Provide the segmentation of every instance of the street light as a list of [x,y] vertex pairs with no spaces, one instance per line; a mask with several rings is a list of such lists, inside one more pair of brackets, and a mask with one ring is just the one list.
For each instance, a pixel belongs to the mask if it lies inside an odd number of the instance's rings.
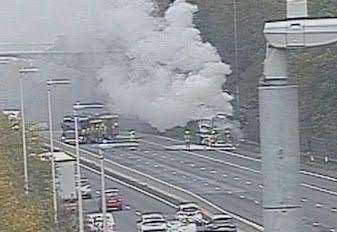
[[106,205],[105,186],[105,168],[104,157],[104,153],[100,148],[99,152],[101,163],[101,204],[103,220],[103,232],[107,232],[107,223],[106,212],[107,214]]
[[234,31],[233,30],[234,36],[234,45],[235,67],[234,71],[235,85],[235,91],[237,116],[240,116],[240,95],[239,76],[239,66],[238,47],[238,12],[237,14],[238,7],[237,0],[233,0],[233,13],[234,13],[233,17]]
[[49,124],[50,144],[51,161],[52,175],[53,195],[53,199],[54,217],[54,221],[57,228],[58,226],[58,213],[57,202],[56,185],[55,164],[54,150],[53,137],[53,132],[52,111],[52,95],[51,91],[53,86],[64,85],[70,84],[70,80],[68,79],[48,79],[47,81],[48,101],[48,108]]
[[81,190],[81,183],[80,162],[80,155],[79,144],[78,123],[78,111],[82,110],[91,109],[98,109],[103,108],[103,104],[97,103],[84,103],[76,102],[73,106],[74,121],[75,131],[75,137],[76,155],[77,177],[77,189],[78,201],[79,221],[79,230],[80,232],[84,232],[83,215],[82,195]]
[[24,108],[23,85],[22,80],[26,74],[35,73],[38,71],[38,68],[34,67],[25,67],[19,69],[19,74],[20,72],[19,79],[20,99],[21,106],[22,134],[23,149],[24,167],[24,171],[25,185],[24,187],[26,195],[28,195],[29,189],[28,180],[28,176],[27,157],[26,138],[25,123]]

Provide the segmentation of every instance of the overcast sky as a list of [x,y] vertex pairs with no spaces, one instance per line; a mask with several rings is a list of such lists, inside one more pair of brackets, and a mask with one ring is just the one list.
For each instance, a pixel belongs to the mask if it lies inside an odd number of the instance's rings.
[[97,12],[100,0],[91,1],[89,0],[36,0],[1,0],[0,15],[1,28],[0,33],[0,43],[31,42],[52,42],[56,34],[64,34],[71,33],[74,31],[78,31],[78,25],[85,21],[89,22],[88,27],[94,23],[92,19]]

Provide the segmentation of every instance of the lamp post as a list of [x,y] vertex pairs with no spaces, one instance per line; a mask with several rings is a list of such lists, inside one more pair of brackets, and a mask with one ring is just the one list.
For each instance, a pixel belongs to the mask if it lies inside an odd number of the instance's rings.
[[234,27],[233,25],[234,41],[234,48],[235,64],[234,71],[235,85],[235,89],[236,105],[237,115],[240,116],[240,95],[239,76],[239,67],[238,48],[238,12],[237,14],[238,7],[237,0],[233,0],[233,21]]
[[105,168],[104,157],[104,153],[100,148],[99,152],[101,164],[101,204],[103,220],[103,232],[107,232],[107,221],[106,214],[107,212],[106,207],[106,203],[105,186]]
[[57,228],[58,226],[58,210],[57,201],[56,184],[55,163],[54,151],[53,136],[52,105],[52,87],[54,86],[71,84],[69,79],[48,79],[47,81],[48,101],[48,107],[49,125],[50,145],[51,162],[52,176],[53,199],[54,217],[54,222],[56,226]]
[[99,103],[84,103],[76,102],[73,106],[74,122],[75,136],[76,156],[77,176],[77,188],[79,219],[79,230],[80,232],[84,232],[83,215],[82,195],[81,190],[81,182],[80,161],[80,151],[79,144],[78,123],[78,111],[89,109],[98,109],[103,108],[103,105]]
[[24,168],[24,187],[26,195],[28,195],[29,190],[28,177],[27,156],[26,140],[25,121],[24,106],[23,85],[22,81],[24,77],[26,74],[35,73],[38,71],[38,68],[34,67],[25,67],[19,69],[20,76],[19,77],[20,100],[21,107],[22,133],[23,150]]

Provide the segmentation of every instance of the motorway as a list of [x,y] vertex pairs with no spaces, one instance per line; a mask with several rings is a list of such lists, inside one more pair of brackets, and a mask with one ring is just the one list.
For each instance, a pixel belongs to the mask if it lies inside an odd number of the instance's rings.
[[[123,196],[126,196],[130,207],[128,210],[118,211],[114,211],[113,214],[116,223],[116,227],[117,231],[124,232],[131,232],[136,231],[136,223],[139,217],[136,215],[136,211],[145,212],[158,212],[158,208],[163,213],[166,218],[170,218],[175,212],[175,208],[164,203],[160,201],[149,197],[139,192],[113,180],[106,178],[106,188],[118,188]],[[81,172],[83,178],[88,178],[88,182],[91,184],[93,195],[92,199],[84,199],[84,211],[88,213],[93,212],[98,212],[100,203],[95,194],[96,191],[100,191],[100,176],[96,173],[83,166],[82,165]]]
[[[165,149],[164,146],[178,143],[171,139],[150,135],[145,135],[141,134],[142,139],[139,147],[135,152],[125,148],[106,151],[105,156],[106,160],[120,164],[161,180],[173,185],[190,191],[197,194],[215,205],[242,217],[258,223],[262,225],[262,193],[263,187],[262,183],[261,164],[259,160],[254,159],[235,153],[215,151],[170,151]],[[323,176],[308,172],[302,171],[301,176],[302,186],[302,192],[301,201],[303,208],[303,222],[305,226],[305,231],[314,232],[332,232],[336,231],[337,225],[337,214],[336,210],[337,204],[337,180],[329,177]],[[88,145],[82,145],[82,148],[96,152],[96,148]],[[157,211],[166,211],[164,208],[159,207]],[[153,203],[147,203],[143,206],[151,205]]]
[[[177,143],[174,141],[154,136],[143,136],[143,138],[138,150],[132,151],[125,149],[120,149],[112,151],[106,152],[106,158],[142,172],[167,182],[191,191],[198,194],[213,203],[222,208],[258,223],[262,224],[262,187],[261,163],[256,160],[242,157],[237,154],[231,154],[226,152],[212,151],[200,151],[196,152],[186,151],[171,151],[165,150],[163,146]],[[326,178],[308,173],[301,173],[302,186],[303,222],[307,231],[335,231],[337,228],[337,213],[332,211],[337,205],[337,183],[335,179]],[[86,148],[94,151],[94,148]]]

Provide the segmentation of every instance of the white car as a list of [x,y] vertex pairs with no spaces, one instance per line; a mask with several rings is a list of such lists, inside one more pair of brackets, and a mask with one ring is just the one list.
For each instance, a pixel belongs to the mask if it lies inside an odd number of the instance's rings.
[[172,219],[174,220],[169,220],[167,223],[167,228],[168,226],[167,232],[197,232],[197,227],[195,223],[183,222],[177,219]]
[[[110,188],[112,189],[107,189],[105,190],[105,194],[108,198],[108,196],[113,196],[120,195],[120,192],[118,188]],[[96,191],[96,195],[99,199],[101,196],[101,191]]]
[[91,190],[91,185],[88,183],[81,182],[81,190],[82,196],[86,197],[87,198],[91,198],[92,188]]
[[[102,213],[91,213],[93,214],[88,214],[86,217],[86,227],[88,231],[93,232],[98,232],[103,230],[103,217]],[[112,214],[111,213],[107,213],[106,215],[107,219],[107,232],[116,232],[116,225]]]
[[165,220],[151,220],[153,221],[143,222],[139,227],[138,232],[167,232],[167,225]]
[[162,220],[165,220],[164,216],[160,213],[155,212],[151,212],[149,213],[145,213],[141,214],[141,218],[139,222],[138,220],[138,224],[140,224],[146,222]]
[[196,203],[181,203],[176,213],[176,218],[182,221],[188,220],[186,221],[194,222],[199,225],[201,225],[203,222],[203,215],[199,207]]
[[137,227],[139,232],[148,231],[153,231],[150,229],[154,229],[158,228],[158,232],[162,230],[165,231],[166,231],[167,228],[166,221],[162,214],[160,213],[154,212],[150,212],[152,213],[144,213],[139,216],[141,217],[140,219],[137,223]]

